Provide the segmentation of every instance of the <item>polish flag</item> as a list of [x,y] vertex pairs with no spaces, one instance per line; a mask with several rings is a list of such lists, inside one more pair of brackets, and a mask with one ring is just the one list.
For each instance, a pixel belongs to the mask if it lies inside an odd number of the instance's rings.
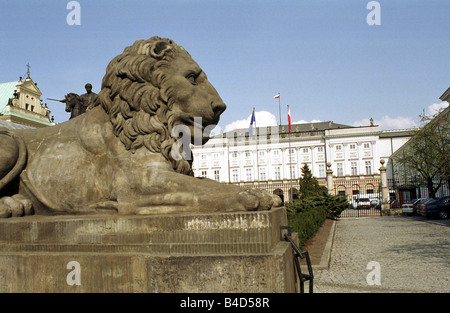
[[289,130],[289,134],[291,134],[291,119],[290,108],[288,105],[288,118]]
[[280,98],[280,94],[276,94],[278,95],[274,96],[274,99],[276,99]]

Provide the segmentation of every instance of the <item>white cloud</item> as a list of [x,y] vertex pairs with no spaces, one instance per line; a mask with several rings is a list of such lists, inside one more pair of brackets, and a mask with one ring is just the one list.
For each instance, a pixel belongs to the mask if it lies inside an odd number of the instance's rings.
[[313,123],[318,123],[322,121],[318,120],[307,121],[303,120],[298,120],[300,121],[295,121],[291,123],[294,124],[298,124]]
[[427,115],[429,115],[431,116],[437,113],[442,109],[446,108],[449,104],[448,102],[444,101],[440,103],[435,103],[428,106],[427,111]]
[[[374,125],[378,125],[381,130],[416,128],[420,126],[418,122],[413,119],[414,118],[403,116],[391,117],[386,115],[379,119],[374,119]],[[447,102],[442,102],[440,103],[435,103],[428,106],[426,112],[427,115],[431,116],[437,113],[442,109],[447,107],[450,104]],[[365,126],[370,125],[370,120],[367,118],[355,121],[352,125],[355,126]]]
[[[255,111],[255,115],[256,125],[258,127],[277,126],[277,119],[275,115],[270,112],[266,111]],[[246,119],[238,120],[232,122],[232,123],[228,124],[224,127],[226,132],[231,131],[236,129],[249,128],[250,124],[251,117],[251,113]]]
[[[279,119],[275,115],[270,112],[266,111],[255,111],[255,115],[256,125],[258,127],[277,126],[279,123]],[[232,123],[225,125],[225,133],[236,129],[242,129],[249,128],[251,118],[251,114],[245,119],[233,121]],[[315,123],[321,122],[318,120],[306,121],[304,120],[297,121],[293,121],[292,124]],[[282,121],[283,125],[288,123],[286,121]]]
[[[374,125],[378,125],[381,130],[405,129],[418,127],[417,123],[413,119],[409,117],[398,116],[396,117],[391,117],[386,115],[379,119],[374,119]],[[366,126],[370,125],[370,120],[367,118],[353,122],[353,126]]]

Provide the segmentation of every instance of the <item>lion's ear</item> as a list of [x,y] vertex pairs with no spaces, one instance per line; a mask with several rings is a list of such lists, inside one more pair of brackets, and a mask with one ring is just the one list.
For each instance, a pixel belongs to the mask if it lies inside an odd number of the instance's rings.
[[171,50],[173,48],[172,47],[169,42],[162,40],[161,40],[154,42],[150,50],[150,54],[155,58],[159,59],[163,57],[167,51]]

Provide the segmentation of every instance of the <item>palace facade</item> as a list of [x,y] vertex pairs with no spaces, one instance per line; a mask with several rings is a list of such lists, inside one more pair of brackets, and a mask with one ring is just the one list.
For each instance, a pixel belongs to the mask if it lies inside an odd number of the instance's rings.
[[291,135],[288,125],[254,128],[251,135],[248,129],[239,129],[212,137],[205,145],[192,147],[194,176],[205,177],[224,183],[235,184],[244,187],[261,188],[279,195],[285,200],[295,198],[299,191],[298,179],[301,175],[301,169],[305,163],[322,186],[326,186],[326,172],[332,170],[334,194],[347,195],[350,201],[363,196],[378,200],[380,192],[380,160],[384,160],[388,175],[392,176],[392,168],[389,157],[411,137],[416,129],[394,130],[381,130],[375,125],[356,127],[330,122],[323,122],[292,125]]

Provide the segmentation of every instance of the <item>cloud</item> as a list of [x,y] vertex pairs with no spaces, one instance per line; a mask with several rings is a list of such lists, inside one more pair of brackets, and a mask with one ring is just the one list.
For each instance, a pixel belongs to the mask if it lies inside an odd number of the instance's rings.
[[[391,117],[386,115],[378,119],[374,119],[373,124],[379,126],[379,129],[383,130],[406,129],[419,127],[419,123],[410,117],[404,116]],[[255,111],[256,125],[259,127],[274,126],[278,125],[278,121],[276,116],[270,112],[266,111]],[[246,119],[237,120],[230,123],[225,126],[225,133],[236,129],[248,129],[250,124],[251,115],[250,113]],[[428,106],[427,111],[427,115],[434,115],[442,109],[447,107],[450,104],[447,102],[443,102],[439,103],[435,103]],[[354,121],[351,126],[367,126],[371,124],[369,118],[365,118],[365,119]],[[302,120],[294,121],[291,124],[317,123],[322,121],[319,120],[314,120],[310,121]],[[220,133],[220,128],[218,125],[212,132],[212,134],[216,134]],[[284,121],[283,124],[288,123]]]
[[[277,126],[277,119],[275,115],[270,112],[266,111],[255,111],[255,115],[256,125],[258,127]],[[231,131],[237,129],[249,128],[250,124],[251,116],[253,114],[249,114],[249,116],[245,119],[233,121],[232,123],[226,125],[225,128],[225,132]]]
[[[406,129],[418,127],[417,123],[412,118],[403,116],[391,117],[386,115],[379,119],[374,119],[374,125],[378,125],[381,130]],[[355,126],[366,126],[370,125],[370,120],[367,118],[355,121],[352,125]]]
[[435,103],[428,106],[427,111],[427,115],[432,116],[439,112],[442,109],[446,108],[449,104],[448,102],[444,101],[440,103]]
[[[266,111],[255,111],[256,127],[278,126],[279,121],[275,115],[270,112]],[[248,129],[250,125],[251,114],[245,119],[233,121],[232,123],[225,125],[225,133],[236,129]],[[320,122],[320,120],[304,121],[306,120],[301,120],[297,121],[293,121],[292,124],[315,123]],[[283,125],[288,123],[286,121],[282,121]]]
[[[381,130],[406,129],[411,128],[415,128],[419,127],[419,123],[410,117],[403,116],[391,117],[386,115],[379,119],[374,119],[374,125],[378,125]],[[441,110],[447,107],[450,104],[447,102],[442,102],[440,103],[434,103],[428,106],[426,112],[427,116],[431,116],[437,113]],[[370,122],[368,118],[356,121],[351,125],[356,126],[363,126],[370,125]]]
[[313,123],[318,123],[322,121],[318,120],[307,121],[303,120],[298,120],[300,121],[295,121],[291,123],[294,124],[298,124]]

